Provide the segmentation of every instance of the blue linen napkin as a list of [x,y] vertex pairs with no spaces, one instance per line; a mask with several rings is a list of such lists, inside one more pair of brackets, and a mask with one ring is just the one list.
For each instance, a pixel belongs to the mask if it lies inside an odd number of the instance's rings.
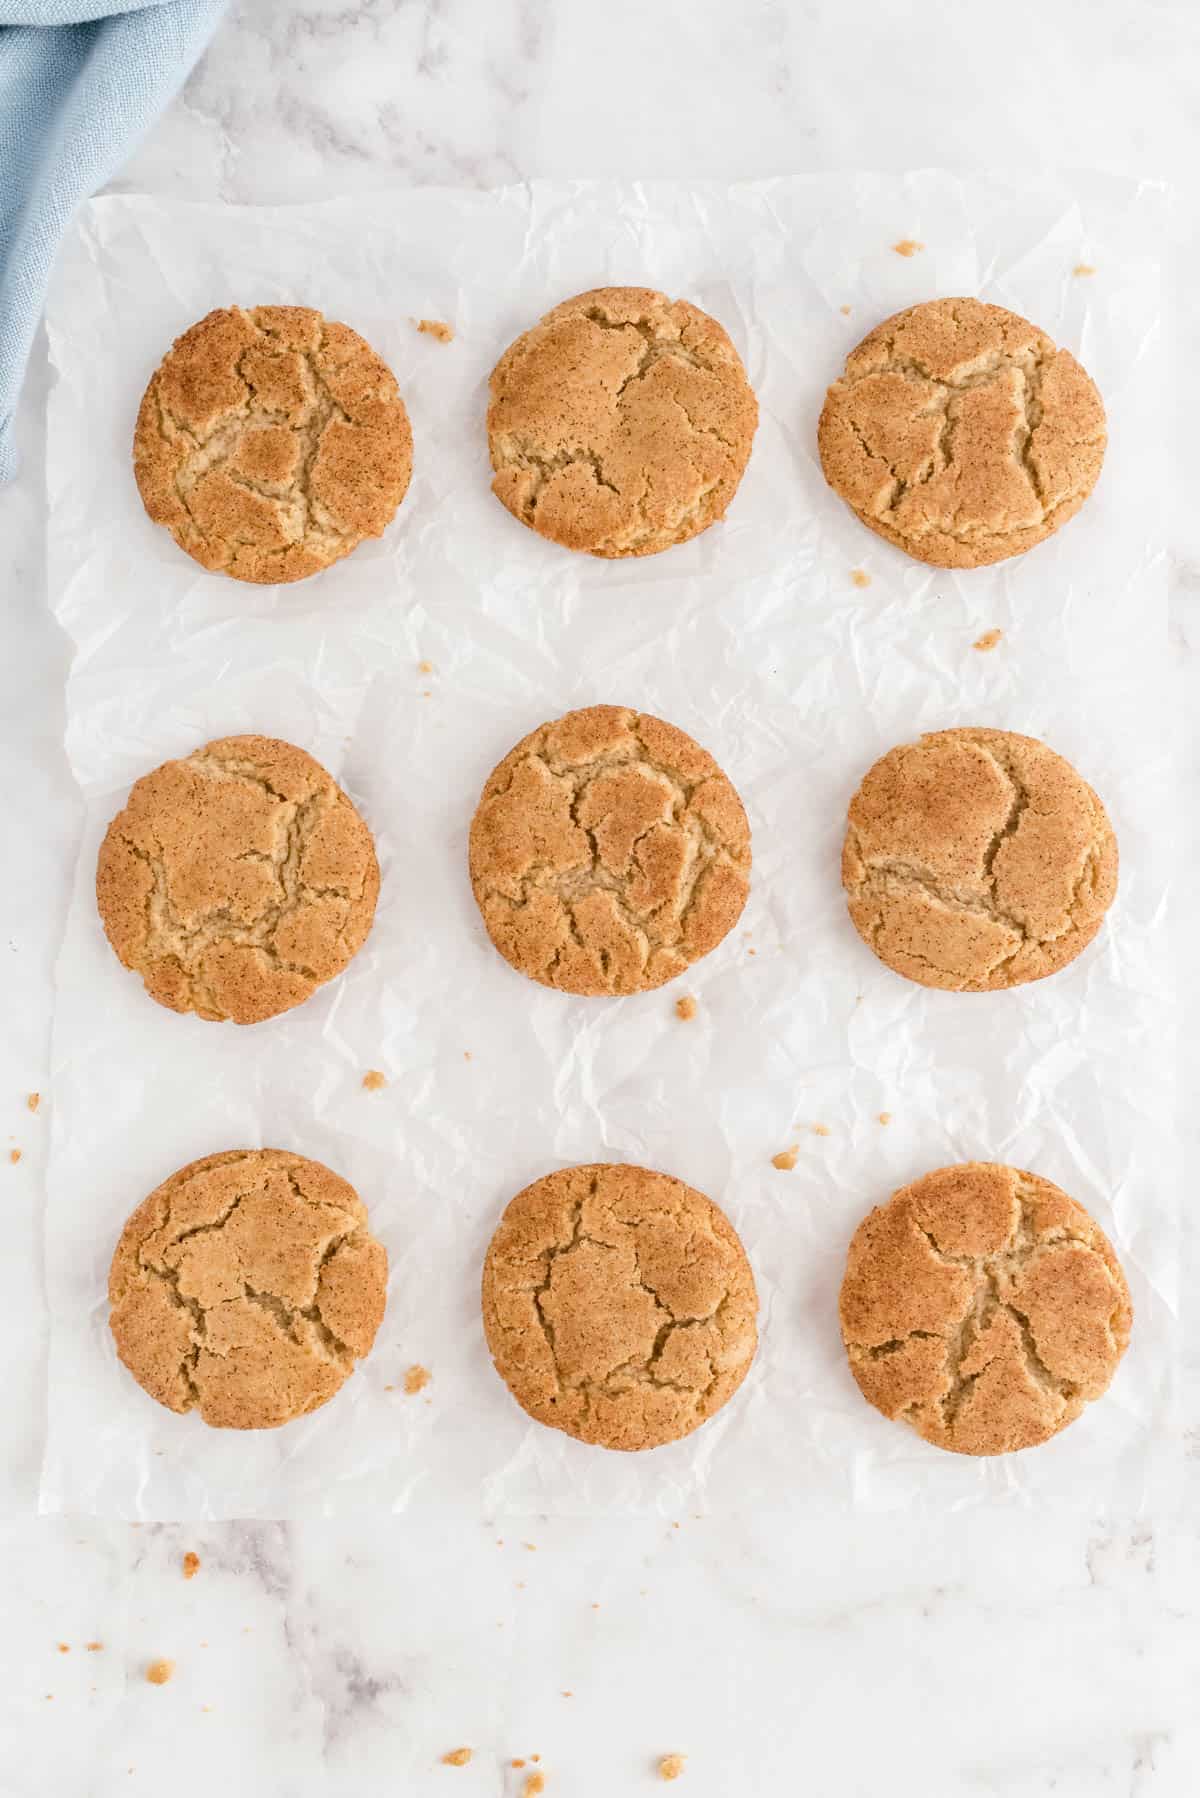
[[17,469],[11,421],[59,242],[76,205],[106,182],[181,85],[208,41],[226,0],[0,0],[0,484]]

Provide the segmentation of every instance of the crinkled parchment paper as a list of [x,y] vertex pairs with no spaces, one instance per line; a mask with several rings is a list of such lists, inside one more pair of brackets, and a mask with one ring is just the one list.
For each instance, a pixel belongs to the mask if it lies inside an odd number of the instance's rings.
[[[377,1508],[480,1512],[951,1507],[995,1496],[1133,1511],[1168,1468],[1175,1263],[1170,975],[1162,910],[1169,849],[1156,192],[1105,180],[996,182],[924,174],[783,180],[744,187],[538,184],[491,193],[424,190],[304,208],[253,210],[114,197],[90,205],[63,254],[48,325],[55,370],[48,455],[51,602],[75,644],[66,740],[88,813],[58,983],[46,1268],[53,1321],[44,1508],[143,1517],[295,1516]],[[864,1211],[925,1170],[966,1157],[1010,1161],[1051,1177],[1093,1210],[1123,1256],[1138,1310],[1132,1347],[1107,1398],[1051,1445],[990,1463],[944,1455],[866,1407],[843,1362],[835,1306],[847,1239]],[[465,876],[466,829],[484,776],[524,731],[568,708],[602,700],[660,713],[710,747],[743,793],[754,831],[754,891],[740,928],[688,978],[644,997],[592,1002],[544,990],[514,974],[487,943]],[[743,1235],[761,1287],[761,1352],[743,1393],[692,1440],[641,1456],[608,1455],[526,1422],[489,1366],[477,1307],[480,1260],[502,1205],[527,1181],[566,1162],[629,1159],[680,1175],[722,1203]],[[174,1015],[153,1004],[104,943],[91,887],[98,840],[134,777],[220,733],[274,733],[308,747],[344,782],[376,832],[384,880],[375,932],[347,974],[291,1015],[244,1031]],[[357,1185],[392,1259],[388,1312],[373,1354],[330,1406],[275,1433],[220,1433],[153,1404],[117,1363],[107,1330],[106,1267],[124,1216],[166,1174],[207,1151],[263,1143],[323,1159]],[[205,573],[143,516],[129,466],[131,429],[143,386],[170,339],[213,305],[304,301],[359,328],[393,366],[413,417],[416,475],[387,537],[307,583],[259,589]],[[824,485],[814,447],[821,394],[860,335],[904,303],[974,293],[1026,313],[1083,358],[1108,402],[1112,441],[1101,484],[1079,519],[1023,559],[963,575],[924,569],[866,532]],[[1100,941],[1061,976],[1005,995],[925,992],[877,964],[847,922],[837,868],[846,802],[870,761],[896,742],[954,723],[984,723],[1045,737],[1100,790],[1121,839],[1121,894]],[[643,561],[605,563],[559,550],[516,524],[491,495],[483,419],[488,371],[510,339],[565,295],[608,282],[650,284],[698,301],[731,329],[763,407],[750,469],[725,522],[686,546]],[[424,1393],[405,1395],[403,1371],[419,1361],[434,1375]],[[452,322],[452,345],[416,333],[419,316]],[[971,646],[993,627],[1005,635],[990,655]],[[770,1162],[796,1143],[793,1172]]]

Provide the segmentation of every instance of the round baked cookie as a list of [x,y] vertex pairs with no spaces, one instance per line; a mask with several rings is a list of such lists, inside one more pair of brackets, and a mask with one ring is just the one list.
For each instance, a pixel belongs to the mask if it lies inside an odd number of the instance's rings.
[[350,1184],[318,1162],[277,1149],[216,1153],[181,1168],[146,1198],[128,1219],[114,1253],[109,1276],[110,1325],[119,1357],[141,1386],[158,1402],[178,1413],[196,1409],[211,1427],[273,1429],[329,1401],[371,1348],[386,1305],[387,1251],[369,1232],[366,1208]]
[[755,1354],[757,1297],[752,1272],[741,1242],[723,1212],[707,1197],[668,1175],[624,1164],[596,1164],[557,1170],[524,1189],[508,1204],[487,1251],[482,1280],[482,1310],[486,1338],[496,1369],[517,1401],[532,1418],[591,1444],[621,1450],[647,1449],[685,1437],[717,1412],[741,1385]]
[[748,893],[751,858],[749,826],[738,794],[711,756],[680,730],[652,716],[616,706],[595,706],[569,713],[526,736],[494,770],[484,788],[470,831],[469,866],[473,889],[492,942],[514,968],[543,984],[580,995],[624,995],[655,988],[681,973],[715,947],[739,919]]
[[722,517],[743,477],[757,423],[757,403],[738,355],[723,326],[693,305],[642,287],[592,290],[561,303],[510,346],[492,373],[487,423],[495,494],[516,518],[561,546],[603,557],[647,556],[688,540]]
[[365,940],[373,920],[380,877],[371,833],[347,796],[319,763],[298,747],[260,735],[222,738],[139,779],[106,833],[99,854],[96,884],[98,910],[110,943],[124,965],[140,974],[148,993],[166,1007],[213,1020],[252,1024],[290,1009],[344,969]]
[[973,1162],[941,1169],[900,1190],[861,1221],[851,1241],[840,1299],[841,1332],[854,1377],[868,1402],[941,1448],[972,1455],[1000,1454],[1042,1443],[1065,1427],[1106,1390],[1128,1343],[1133,1315],[1127,1285],[1112,1246],[1087,1212],[1053,1183],[1007,1165]]
[[287,582],[310,576],[352,551],[364,538],[381,536],[405,495],[412,471],[412,439],[408,416],[394,377],[375,351],[353,330],[305,307],[264,306],[215,309],[176,340],[151,379],[139,409],[133,447],[134,473],[148,516],[169,529],[179,546],[206,568],[249,582]]
[[850,804],[841,869],[850,915],[862,938],[887,966],[922,985],[957,991],[995,991],[1045,977],[1070,963],[1095,937],[1116,891],[1118,855],[1115,836],[1099,797],[1063,758],[1033,738],[984,728],[959,728],[925,735],[915,743],[893,749],[872,766]]
[[1096,387],[1079,363],[1028,321],[1000,307],[967,298],[929,301],[894,315],[871,332],[847,357],[844,373],[828,390],[817,435],[825,479],[866,525],[919,561],[945,568],[974,568],[1021,553],[1050,535],[1079,510],[1099,477],[1106,444],[1104,407]]

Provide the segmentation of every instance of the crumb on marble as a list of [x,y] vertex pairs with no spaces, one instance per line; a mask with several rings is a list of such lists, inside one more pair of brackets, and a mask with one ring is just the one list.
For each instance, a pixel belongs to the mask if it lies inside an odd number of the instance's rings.
[[182,1558],[182,1569],[184,1580],[191,1580],[199,1570],[202,1564],[199,1556],[193,1551],[187,1551]]
[[371,1069],[365,1072],[362,1079],[362,1087],[368,1091],[377,1091],[387,1086],[386,1077],[381,1070]]
[[798,1144],[777,1153],[771,1159],[772,1166],[781,1171],[790,1171],[794,1169],[797,1163],[798,1155]]
[[894,252],[902,257],[909,258],[923,251],[926,247],[923,242],[909,238],[903,238],[891,246]]
[[546,1790],[546,1777],[542,1772],[536,1771],[527,1775],[523,1785],[522,1798],[536,1798]]
[[441,343],[448,343],[454,340],[455,333],[453,327],[444,321],[423,318],[416,321],[416,327],[419,333],[430,335]]
[[424,674],[431,674],[434,670],[434,666],[429,660],[421,660],[418,665],[418,671]]
[[469,1764],[473,1756],[473,1750],[469,1747],[463,1746],[447,1752],[441,1758],[444,1765],[459,1767]]
[[161,1686],[169,1682],[175,1672],[175,1663],[169,1659],[157,1659],[148,1665],[145,1676],[148,1683]]
[[102,1651],[104,1646],[101,1641],[89,1641],[84,1645],[87,1652],[98,1652]]
[[1002,639],[1004,632],[998,628],[992,628],[982,634],[973,644],[973,648],[978,651],[987,652],[994,650]]
[[697,1002],[693,996],[686,995],[676,1000],[675,1005],[675,1011],[678,1018],[684,1021],[689,1021],[697,1015]]
[[1093,276],[1097,273],[1096,266],[1081,262],[1076,265],[1073,270],[1074,277],[1088,277]]
[[855,568],[850,571],[850,578],[854,588],[865,589],[871,585],[871,575],[862,568]]
[[848,304],[844,304],[840,307],[840,311],[843,316],[850,316],[853,308]]
[[830,1129],[827,1125],[820,1123],[814,1123],[811,1128],[813,1134],[822,1137],[829,1137],[832,1133]]
[[881,1111],[878,1115],[878,1121],[881,1125],[885,1126],[889,1125],[892,1120],[892,1114],[887,1111]]
[[515,1769],[520,1769],[525,1767],[526,1763],[523,1758],[513,1758],[509,1764]]
[[661,1779],[669,1781],[675,1780],[683,1773],[685,1764],[685,1756],[678,1753],[672,1753],[662,1757],[658,1764],[658,1774]]
[[9,1150],[9,1156],[10,1162],[14,1165],[20,1162],[22,1155],[22,1151],[19,1147],[15,1147]]
[[57,1649],[60,1654],[65,1654],[70,1652],[70,1645],[65,1642],[59,1642],[57,1645]]
[[415,1364],[406,1371],[404,1382],[404,1389],[406,1394],[413,1395],[423,1390],[429,1383],[432,1377],[431,1372],[420,1364]]
[[26,1102],[28,1110],[32,1113],[36,1113],[39,1107],[41,1096],[39,1092],[35,1091],[28,1094]]

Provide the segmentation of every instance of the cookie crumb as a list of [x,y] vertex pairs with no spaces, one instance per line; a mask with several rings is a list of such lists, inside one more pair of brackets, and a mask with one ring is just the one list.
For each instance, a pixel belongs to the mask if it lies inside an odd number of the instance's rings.
[[1089,277],[1095,275],[1097,271],[1095,266],[1081,262],[1074,267],[1073,272],[1074,276],[1079,277]]
[[1002,639],[1004,632],[998,628],[991,628],[974,641],[973,648],[978,651],[987,652],[995,649]]
[[539,1771],[528,1774],[524,1782],[522,1798],[536,1798],[545,1791],[546,1783],[545,1775]]
[[527,1550],[531,1552],[537,1552],[537,1545],[527,1541],[522,1543],[522,1546]]
[[678,999],[675,1004],[675,1011],[678,1018],[684,1021],[689,1021],[697,1015],[697,1003],[694,997],[688,995]]
[[658,1764],[658,1772],[660,1779],[672,1781],[678,1778],[684,1770],[685,1758],[682,1754],[674,1753],[662,1757]]
[[201,1567],[200,1557],[193,1551],[187,1551],[184,1555],[182,1561],[183,1577],[187,1580],[192,1579]]
[[848,304],[843,304],[839,309],[842,315],[847,317],[851,315],[852,307]]
[[884,1126],[889,1125],[892,1120],[892,1114],[887,1111],[882,1111],[878,1116],[878,1122]]
[[865,589],[871,585],[871,576],[864,570],[860,568],[851,569],[850,577],[852,584],[859,589]]
[[526,1764],[525,1760],[522,1758],[515,1758],[511,1760],[510,1765],[516,1769],[524,1768]]
[[404,1389],[406,1394],[411,1395],[418,1393],[428,1385],[432,1377],[430,1370],[419,1364],[415,1364],[406,1371],[404,1382]]
[[816,1123],[811,1126],[812,1133],[818,1136],[827,1137],[831,1136],[831,1131],[829,1127],[820,1123]]
[[157,1685],[164,1685],[171,1679],[175,1670],[175,1663],[168,1659],[159,1659],[150,1663],[147,1668],[145,1677],[148,1682]]
[[454,340],[455,333],[453,327],[444,321],[423,318],[417,321],[416,327],[419,333],[431,335],[440,343],[448,343]]
[[9,1151],[9,1157],[11,1164],[16,1165],[22,1159],[22,1150],[19,1148],[14,1148]]
[[26,1102],[28,1110],[32,1113],[36,1113],[40,1104],[40,1093],[35,1091],[28,1094]]
[[99,1641],[90,1641],[84,1644],[86,1652],[98,1652],[103,1650],[103,1643]]
[[70,1644],[63,1642],[59,1642],[57,1645],[58,1652],[65,1654],[70,1652]]
[[380,1070],[372,1069],[363,1074],[362,1087],[368,1091],[378,1091],[387,1085],[386,1077]]
[[422,660],[418,665],[418,671],[424,674],[431,674],[434,670],[434,666],[429,660]]
[[469,1764],[473,1756],[472,1748],[463,1746],[446,1753],[442,1756],[442,1764],[459,1767]]
[[775,1154],[771,1159],[772,1166],[781,1171],[790,1171],[795,1168],[798,1157],[798,1145]]
[[903,238],[891,246],[894,252],[903,257],[910,258],[916,254],[922,252],[926,247],[923,242],[909,238]]

